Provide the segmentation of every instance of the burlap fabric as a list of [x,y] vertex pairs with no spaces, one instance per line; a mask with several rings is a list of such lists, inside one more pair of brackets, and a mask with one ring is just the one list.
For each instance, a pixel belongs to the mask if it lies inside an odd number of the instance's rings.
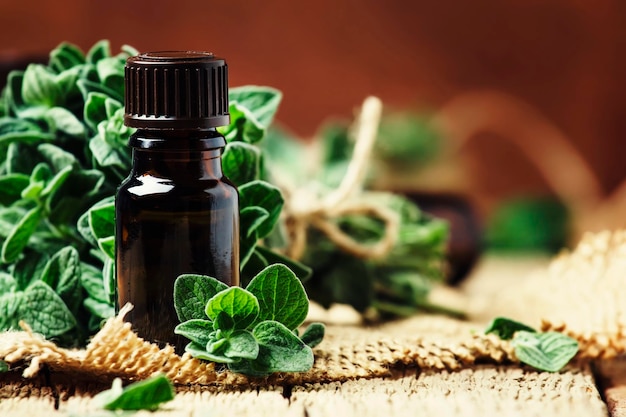
[[[517,394],[508,399],[520,398],[519,388],[525,379],[548,375],[542,385],[549,388],[563,383],[563,374],[538,373],[519,366],[510,344],[482,333],[486,319],[499,314],[518,319],[535,326],[564,332],[579,340],[582,349],[570,369],[570,386],[581,390],[581,402],[602,414],[603,406],[595,388],[587,366],[588,360],[612,357],[626,353],[626,291],[622,290],[626,274],[626,231],[586,236],[573,252],[560,255],[547,268],[528,278],[511,282],[503,269],[502,285],[480,292],[470,285],[460,293],[473,320],[462,321],[436,316],[418,316],[374,326],[328,324],[326,340],[315,350],[315,365],[311,371],[298,374],[278,374],[262,379],[248,378],[186,356],[178,357],[171,348],[161,349],[137,337],[120,317],[109,320],[85,350],[65,350],[29,332],[4,333],[0,337],[0,357],[21,372],[20,381],[7,383],[0,397],[8,397],[6,388],[27,390],[30,397],[46,394],[35,390],[28,391],[23,381],[41,379],[41,372],[67,376],[69,381],[80,381],[83,387],[107,383],[116,375],[128,380],[144,378],[156,372],[165,372],[181,390],[193,393],[233,391],[232,395],[241,399],[249,393],[271,392],[276,386],[284,394],[286,388],[291,402],[296,393],[303,399],[309,391],[332,391],[333,384],[344,386],[350,380],[373,380],[378,388],[387,380],[394,380],[410,392],[416,372],[423,376],[440,374],[459,379],[466,371],[494,373],[491,378],[509,380],[510,372],[519,373],[515,380]],[[561,406],[581,411],[580,404],[570,395]],[[69,393],[89,393],[89,389],[71,387]],[[477,405],[473,410],[479,415],[481,400],[473,398]],[[285,415],[304,415],[289,408]],[[550,395],[557,399],[559,390],[555,388]],[[407,373],[412,374],[407,383],[402,382]],[[500,369],[493,365],[514,365]]]

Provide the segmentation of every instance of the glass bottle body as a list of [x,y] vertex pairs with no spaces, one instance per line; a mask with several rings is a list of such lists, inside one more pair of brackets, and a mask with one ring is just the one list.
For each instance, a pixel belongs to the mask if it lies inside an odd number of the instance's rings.
[[162,345],[169,343],[174,345],[179,353],[183,351],[186,341],[172,332],[178,321],[174,307],[173,294],[174,281],[181,274],[188,273],[210,275],[231,286],[239,284],[239,215],[237,189],[221,173],[221,154],[225,145],[224,138],[214,130],[182,132],[170,131],[166,140],[148,131],[138,131],[131,139],[130,144],[133,148],[133,169],[118,190],[116,201],[116,252],[117,302],[118,308],[129,302],[135,306],[127,318],[139,336]]

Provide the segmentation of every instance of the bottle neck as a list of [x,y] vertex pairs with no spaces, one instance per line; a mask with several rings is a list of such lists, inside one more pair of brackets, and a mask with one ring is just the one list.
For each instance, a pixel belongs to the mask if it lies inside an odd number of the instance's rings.
[[175,179],[179,181],[195,181],[205,179],[219,179],[223,177],[221,162],[221,158],[225,145],[225,138],[214,129],[198,131],[153,131],[139,130],[131,137],[129,144],[133,149],[133,175],[138,176],[146,174],[158,177]]

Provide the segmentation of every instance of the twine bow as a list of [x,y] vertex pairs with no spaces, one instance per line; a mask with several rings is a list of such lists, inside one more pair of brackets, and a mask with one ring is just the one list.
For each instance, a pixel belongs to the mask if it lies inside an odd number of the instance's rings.
[[[320,195],[307,186],[294,189],[282,187],[286,197],[285,210],[285,221],[290,239],[290,244],[286,251],[288,256],[294,259],[301,259],[306,248],[308,228],[313,227],[320,231],[341,250],[360,258],[374,259],[384,257],[394,247],[399,231],[399,216],[393,211],[384,206],[368,200],[363,190],[364,181],[368,163],[370,159],[382,113],[382,103],[377,97],[368,97],[364,102],[356,124],[356,137],[353,155],[344,178],[338,188],[325,195]],[[345,232],[336,224],[334,220],[347,215],[364,215],[380,219],[384,225],[384,234],[381,239],[373,244],[366,244],[357,241]]]

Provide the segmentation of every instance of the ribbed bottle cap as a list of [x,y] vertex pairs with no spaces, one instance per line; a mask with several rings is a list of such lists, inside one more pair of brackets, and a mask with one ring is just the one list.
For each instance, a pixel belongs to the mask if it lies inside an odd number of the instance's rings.
[[228,125],[230,121],[228,99],[228,84],[227,63],[222,59],[214,57],[212,53],[187,51],[146,52],[128,59],[125,68],[125,114],[124,121],[127,126],[145,129],[156,129],[167,128],[188,129],[207,128]]

